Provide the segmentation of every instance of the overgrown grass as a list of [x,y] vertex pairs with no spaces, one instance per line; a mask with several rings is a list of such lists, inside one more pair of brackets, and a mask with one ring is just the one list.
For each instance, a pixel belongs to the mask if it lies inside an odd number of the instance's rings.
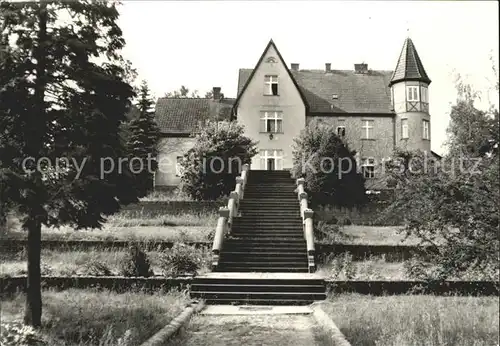
[[[79,275],[91,275],[97,271],[101,275],[105,275],[105,269],[109,270],[111,275],[121,275],[121,266],[128,251],[124,250],[63,251],[53,250],[42,250],[41,260],[42,268],[42,275],[70,276]],[[0,266],[0,276],[8,275],[12,276],[21,275],[26,275],[26,254],[23,252],[15,254],[2,254],[0,257],[1,261]],[[165,264],[162,260],[162,255],[170,252],[170,249],[162,252],[156,251],[145,252],[151,263],[151,267],[155,275],[163,275]],[[201,266],[198,272],[200,274],[209,271],[210,259],[210,253],[208,249],[193,249],[188,247],[192,252],[192,257],[198,259]]]
[[[71,227],[51,228],[42,228],[42,240],[89,240],[110,241],[119,240],[145,242],[158,241],[183,242],[198,242],[209,241],[211,232],[215,229],[215,223],[208,223],[203,226],[183,226],[161,227],[152,226],[132,227],[125,227],[105,226],[101,229],[97,229],[75,230]],[[13,239],[27,239],[27,233],[20,229],[12,230],[2,236],[6,238]]]
[[[348,252],[341,254],[333,254],[326,256],[322,263],[319,263],[317,273],[327,279],[338,280],[383,281],[393,281],[416,280],[411,274],[410,265],[413,263],[409,260],[400,262],[386,261],[386,255],[378,256],[371,256],[361,261],[354,261],[352,257]],[[479,270],[471,270],[448,277],[449,280],[482,280],[489,281],[493,279],[498,280],[498,267],[496,270],[496,276],[492,276],[489,271]]]
[[[189,300],[186,293],[173,291],[166,293],[160,293],[151,295],[139,293],[131,293],[117,294],[109,291],[99,292],[88,290],[69,289],[59,292],[49,290],[43,292],[43,326],[40,333],[47,345],[54,346],[88,346],[92,345],[107,346],[126,346],[139,345],[160,329],[181,312]],[[24,295],[20,294],[11,299],[2,301],[2,323],[6,323],[21,320],[24,309],[25,299]]]
[[325,243],[340,243],[353,244],[376,245],[419,245],[420,239],[414,236],[406,238],[404,234],[400,230],[402,226],[373,226],[351,225],[330,225],[320,221],[315,227],[315,232],[317,235],[321,234],[323,239],[317,236],[318,240]]
[[333,320],[352,345],[362,346],[490,346],[498,344],[499,297],[442,297],[418,295],[406,296],[393,296],[377,297],[352,294],[329,297],[327,301],[320,304]]
[[353,261],[349,253],[336,256],[327,256],[324,262],[318,265],[317,273],[323,276],[327,279],[342,280],[365,280],[369,281],[386,280],[391,281],[410,280],[405,270],[404,262],[387,262],[384,256],[370,257],[363,261]]

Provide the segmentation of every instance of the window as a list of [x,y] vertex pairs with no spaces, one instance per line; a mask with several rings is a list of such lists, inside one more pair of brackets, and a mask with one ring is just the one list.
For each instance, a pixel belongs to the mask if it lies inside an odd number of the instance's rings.
[[423,139],[431,140],[430,139],[430,134],[429,121],[425,120],[423,120]]
[[278,94],[278,76],[274,75],[266,75],[265,78],[265,85],[264,94],[267,95],[277,96]]
[[363,172],[364,178],[368,179],[376,177],[375,176],[375,170],[374,159],[372,158],[368,158],[363,160],[362,170]]
[[408,120],[406,119],[402,119],[401,122],[402,138],[405,139],[409,138]]
[[419,87],[417,86],[408,86],[407,89],[407,101],[419,101],[419,97],[418,92]]
[[363,125],[362,126],[363,140],[364,139],[373,139],[373,125],[374,121],[372,120],[362,120]]
[[176,160],[176,167],[175,165],[176,171],[176,177],[179,177],[183,175],[183,168],[181,164],[183,160],[183,156],[177,156]]
[[421,101],[425,103],[426,103],[430,102],[428,100],[428,88],[423,86],[421,88]]
[[275,112],[265,112],[261,113],[260,122],[260,132],[271,133],[283,133],[282,122],[283,122],[282,117],[282,113],[274,111]]
[[346,131],[345,126],[337,126],[337,135],[340,137],[345,137],[345,135]]
[[281,150],[269,149],[271,150],[260,150],[260,169],[267,170],[283,170],[283,151]]

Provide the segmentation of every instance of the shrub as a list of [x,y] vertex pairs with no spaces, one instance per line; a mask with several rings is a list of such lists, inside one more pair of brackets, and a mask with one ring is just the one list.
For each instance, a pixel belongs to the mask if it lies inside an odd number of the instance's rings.
[[113,274],[109,268],[108,269],[107,265],[97,260],[92,260],[83,265],[83,273],[84,275],[95,276],[112,276]]
[[241,165],[251,162],[251,158],[257,154],[256,143],[249,138],[243,135],[244,131],[242,126],[234,122],[227,122],[223,125],[220,125],[216,122],[208,122],[201,132],[197,137],[193,148],[185,155],[181,164],[183,168],[184,172],[182,176],[182,188],[189,196],[195,200],[216,200],[220,197],[229,195],[235,184],[235,179],[241,169]]
[[0,340],[0,344],[4,346],[33,345],[41,346],[47,344],[32,326],[28,326],[18,322],[13,323],[2,323],[1,328]]
[[141,250],[137,245],[132,245],[129,249],[129,251],[123,260],[120,271],[122,275],[129,277],[148,277],[154,275],[154,274],[151,268],[151,265],[146,253]]
[[337,206],[350,207],[364,205],[367,200],[364,184],[364,178],[358,171],[354,151],[351,151],[336,133],[336,129],[329,125],[319,125],[316,121],[312,121],[301,133],[299,137],[294,140],[293,151],[294,166],[292,172],[294,177],[303,177],[305,181],[305,188],[308,193],[312,203],[316,205],[325,205],[332,204]]
[[159,258],[160,266],[165,276],[170,276],[175,277],[184,274],[196,274],[203,263],[202,251],[192,246],[190,246],[180,243],[176,243],[172,248],[161,254]]

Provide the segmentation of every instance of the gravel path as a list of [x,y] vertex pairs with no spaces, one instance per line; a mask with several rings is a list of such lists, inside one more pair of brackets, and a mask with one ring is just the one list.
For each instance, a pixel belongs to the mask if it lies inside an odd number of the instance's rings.
[[173,342],[177,345],[194,346],[267,346],[323,346],[330,345],[325,343],[320,331],[316,325],[314,319],[311,315],[222,315],[218,316],[212,315],[197,315],[192,319],[184,332]]

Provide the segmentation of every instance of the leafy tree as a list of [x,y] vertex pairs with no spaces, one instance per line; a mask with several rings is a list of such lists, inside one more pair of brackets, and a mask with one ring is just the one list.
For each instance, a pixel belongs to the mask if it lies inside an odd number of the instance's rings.
[[301,133],[299,137],[294,140],[293,151],[294,166],[292,170],[294,177],[305,177],[305,188],[308,193],[312,203],[319,205],[333,204],[339,206],[351,207],[366,204],[366,198],[363,175],[358,170],[354,152],[341,140],[333,126],[321,124],[313,120]]
[[143,81],[140,88],[139,97],[137,107],[139,114],[137,118],[131,120],[128,129],[130,133],[128,140],[128,149],[130,157],[130,161],[133,171],[136,175],[136,187],[138,191],[138,195],[142,197],[152,190],[153,177],[153,173],[157,168],[158,165],[156,159],[158,153],[157,146],[160,132],[155,120],[154,103],[150,95],[150,91],[147,83]]
[[[40,281],[40,254],[42,225],[49,227],[67,224],[76,228],[101,228],[105,216],[119,211],[120,205],[138,201],[134,190],[128,188],[133,182],[133,176],[120,158],[126,157],[126,151],[120,140],[118,130],[134,94],[132,87],[127,82],[126,64],[118,52],[125,46],[121,31],[117,24],[118,12],[115,4],[104,1],[72,2],[47,1],[39,2],[11,2],[1,1],[0,6],[3,22],[0,42],[6,42],[10,38],[16,42],[8,49],[1,66],[0,89],[0,127],[3,131],[0,137],[1,177],[8,190],[3,192],[2,199],[16,204],[22,216],[22,226],[28,233],[28,272],[25,323],[38,327],[41,323],[42,304]],[[95,61],[99,56],[104,60],[101,64]]]
[[182,166],[183,170],[182,183],[182,187],[185,192],[195,200],[215,200],[221,196],[226,196],[234,189],[235,179],[239,173],[242,165],[251,162],[251,158],[257,154],[256,143],[249,138],[243,135],[244,131],[242,126],[234,122],[227,122],[222,126],[218,126],[217,122],[209,121],[197,136],[194,145],[183,158]]

